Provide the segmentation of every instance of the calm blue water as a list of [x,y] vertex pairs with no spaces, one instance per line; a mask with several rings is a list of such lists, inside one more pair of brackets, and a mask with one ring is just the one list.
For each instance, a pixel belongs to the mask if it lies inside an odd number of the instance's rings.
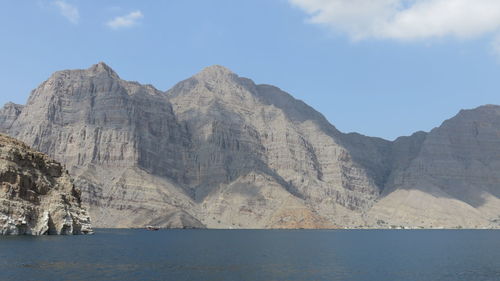
[[219,280],[426,280],[500,280],[500,231],[445,230],[441,231],[416,230],[412,231],[350,230],[325,231],[321,230],[163,230],[154,232],[142,230],[118,230],[100,229],[92,236],[0,237],[0,280]]

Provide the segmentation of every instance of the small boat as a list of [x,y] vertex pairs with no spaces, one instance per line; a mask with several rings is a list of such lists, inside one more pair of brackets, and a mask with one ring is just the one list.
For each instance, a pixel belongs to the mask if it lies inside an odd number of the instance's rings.
[[156,231],[160,229],[159,227],[148,225],[147,227],[146,225],[146,229],[152,231]]

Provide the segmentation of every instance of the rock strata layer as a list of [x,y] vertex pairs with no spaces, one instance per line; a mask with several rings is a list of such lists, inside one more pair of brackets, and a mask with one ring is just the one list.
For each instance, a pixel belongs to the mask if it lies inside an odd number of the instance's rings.
[[80,191],[74,184],[62,165],[42,153],[33,150],[21,142],[0,134],[0,235],[35,235],[58,234],[66,235],[79,234],[91,234],[92,230],[89,217],[85,209],[81,205]]

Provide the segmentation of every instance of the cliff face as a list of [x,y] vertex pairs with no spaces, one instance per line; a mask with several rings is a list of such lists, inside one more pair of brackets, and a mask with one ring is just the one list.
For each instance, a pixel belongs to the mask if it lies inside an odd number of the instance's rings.
[[70,70],[57,72],[33,91],[25,107],[8,103],[0,112],[0,130],[22,140],[66,165],[81,189],[83,201],[88,206],[95,225],[102,227],[138,227],[150,224],[168,227],[275,228],[312,228],[346,226],[388,227],[395,225],[418,227],[490,226],[499,215],[495,152],[499,138],[496,107],[487,107],[461,114],[429,133],[419,133],[390,142],[353,133],[342,134],[318,112],[274,86],[258,85],[220,66],[209,67],[192,77],[179,83],[165,93],[149,86],[123,80],[103,62],[84,70]]
[[63,234],[67,235],[76,234],[87,234],[92,233],[89,216],[81,205],[80,191],[74,186],[72,181],[62,166],[44,154],[34,151],[24,144],[6,136],[0,134],[0,235],[25,235]]

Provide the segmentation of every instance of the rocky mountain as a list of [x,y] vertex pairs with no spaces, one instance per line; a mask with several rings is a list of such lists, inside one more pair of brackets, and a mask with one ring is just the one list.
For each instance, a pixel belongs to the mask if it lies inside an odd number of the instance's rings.
[[410,137],[396,139],[394,146],[394,157],[392,171],[381,198],[371,211],[377,219],[390,222],[397,225],[411,226],[416,224],[425,227],[464,227],[468,228],[489,227],[498,227],[500,219],[500,106],[487,105],[471,110],[463,110],[456,116],[446,121],[440,127],[433,129],[429,134],[417,133]]
[[57,72],[33,91],[26,105],[7,104],[0,112],[0,130],[46,153],[65,164],[81,189],[84,203],[88,206],[95,225],[101,227],[137,227],[154,224],[164,227],[259,228],[399,227],[493,227],[500,214],[498,198],[498,177],[495,173],[495,146],[499,140],[496,107],[491,106],[460,114],[429,133],[418,133],[392,142],[353,133],[347,134],[340,132],[315,110],[274,86],[256,84],[249,79],[240,77],[222,66],[211,66],[163,93],[152,86],[122,80],[113,70],[102,62],[84,70],[69,70]]
[[[179,122],[185,125],[191,138],[190,152],[187,161],[187,184],[192,191],[192,198],[201,204],[205,224],[217,227],[279,227],[284,226],[309,227],[309,220],[314,221],[313,225],[328,223],[328,227],[357,223],[363,211],[369,209],[378,195],[379,189],[362,162],[356,161],[346,146],[342,144],[342,134],[326,121],[321,114],[277,88],[269,85],[256,85],[251,80],[239,77],[224,67],[213,66],[176,85],[166,93]],[[312,217],[304,221],[303,216]]]
[[115,72],[105,64],[100,63],[86,70],[63,71],[57,72],[33,91],[25,107],[7,132],[11,135],[24,141],[40,151],[45,152],[66,165],[72,175],[77,177],[76,183],[83,191],[83,199],[89,210],[95,225],[102,227],[128,227],[148,225],[154,222],[166,227],[199,227],[203,226],[190,214],[197,208],[184,191],[175,185],[175,181],[182,181],[184,171],[183,164],[177,160],[185,158],[184,148],[188,146],[189,140],[186,130],[177,121],[170,104],[163,93],[151,87],[121,80]]
[[13,123],[17,118],[21,112],[23,108],[23,106],[12,103],[7,103],[4,107],[0,109],[0,131],[6,131],[10,129]]
[[62,234],[68,235],[75,234],[88,234],[92,233],[89,216],[81,204],[80,190],[76,188],[63,166],[42,153],[34,151],[21,142],[0,134],[0,235],[27,235]]

